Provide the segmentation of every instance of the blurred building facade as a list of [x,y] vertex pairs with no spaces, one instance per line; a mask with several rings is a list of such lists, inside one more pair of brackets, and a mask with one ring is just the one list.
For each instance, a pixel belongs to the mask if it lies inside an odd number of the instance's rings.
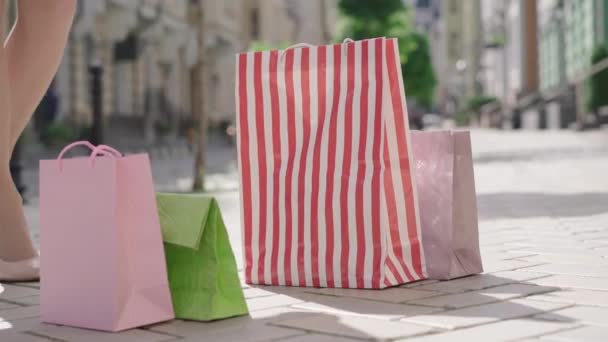
[[[103,116],[107,134],[112,136],[113,141],[122,137],[153,143],[157,140],[159,131],[175,133],[180,122],[189,120],[196,106],[200,104],[208,117],[211,125],[233,121],[235,112],[234,89],[234,54],[248,50],[253,41],[263,41],[271,46],[291,45],[300,42],[316,44],[329,43],[335,33],[337,20],[337,0],[315,0],[305,1],[283,0],[174,0],[170,1],[154,0],[98,0],[79,2],[76,17],[62,63],[53,84],[54,91],[59,95],[58,118],[78,127],[87,127],[92,124],[93,116],[90,81],[91,67],[100,67],[102,71]],[[202,81],[198,88],[193,81],[193,72],[201,72]],[[199,21],[193,13],[202,13]],[[195,70],[196,65],[202,65],[201,69]]]
[[506,118],[511,118],[515,126],[520,126],[519,122],[530,110],[534,110],[538,88],[539,78],[537,19],[537,9],[536,0],[506,0],[504,1],[486,1],[482,3],[482,19],[484,30],[484,48],[482,56],[483,74],[483,86],[485,94],[497,98],[503,108],[498,112],[494,111],[488,114],[493,116],[500,115],[489,120],[495,125]]
[[504,1],[482,1],[482,17],[484,37],[484,51],[482,57],[484,94],[497,97],[501,104],[501,108],[494,108],[493,114],[500,114],[500,122],[517,128],[521,126],[543,128],[564,128],[580,120],[580,112],[584,110],[584,79],[580,78],[591,68],[591,57],[595,48],[599,45],[608,43],[608,0],[506,0]]
[[466,100],[481,94],[481,85],[480,81],[482,42],[481,7],[480,0],[470,0],[466,1],[454,0],[443,0],[441,6],[441,15],[443,22],[443,40],[445,44],[445,60],[442,68],[438,69],[438,73],[443,75],[444,88],[450,91],[445,95],[450,99],[446,109],[448,113],[452,114],[465,104]]

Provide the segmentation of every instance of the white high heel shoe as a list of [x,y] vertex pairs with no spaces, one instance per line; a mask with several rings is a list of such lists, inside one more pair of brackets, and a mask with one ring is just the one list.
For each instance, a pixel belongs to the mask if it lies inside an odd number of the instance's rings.
[[38,255],[36,257],[20,261],[8,262],[0,260],[0,282],[26,282],[39,280],[40,263]]

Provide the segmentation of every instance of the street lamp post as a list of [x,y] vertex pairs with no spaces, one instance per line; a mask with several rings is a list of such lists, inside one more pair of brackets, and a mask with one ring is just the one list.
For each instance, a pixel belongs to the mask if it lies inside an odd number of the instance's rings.
[[90,141],[96,145],[103,143],[103,114],[102,116],[103,108],[103,92],[102,88],[103,66],[96,64],[89,65],[90,85],[90,94],[93,118]]

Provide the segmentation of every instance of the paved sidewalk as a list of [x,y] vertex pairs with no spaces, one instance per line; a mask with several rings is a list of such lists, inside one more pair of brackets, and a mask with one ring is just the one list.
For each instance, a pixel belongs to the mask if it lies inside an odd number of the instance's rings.
[[[174,321],[118,334],[110,334],[42,324],[38,320],[38,284],[3,285],[0,296],[0,341],[239,341],[347,341],[351,340],[480,341],[608,341],[608,193],[608,133],[538,132],[508,132],[476,131],[473,137],[482,252],[486,272],[481,275],[445,282],[425,281],[381,291],[260,287],[243,286],[252,315],[213,323]],[[235,191],[223,191],[218,196],[240,265],[241,254],[238,195]],[[27,208],[31,219],[37,210],[35,204]]]

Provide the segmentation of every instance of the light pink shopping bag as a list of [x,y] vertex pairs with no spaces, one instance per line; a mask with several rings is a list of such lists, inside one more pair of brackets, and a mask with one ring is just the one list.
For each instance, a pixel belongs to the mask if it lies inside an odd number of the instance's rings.
[[380,38],[327,46],[307,46],[278,51],[244,53],[237,56],[237,117],[246,282],[256,284],[322,287],[364,288],[383,288],[426,278],[425,265],[420,243],[421,236],[413,181],[406,106],[397,43],[396,39]]
[[432,131],[426,132],[412,131],[412,148],[414,153],[416,182],[417,184],[424,250],[429,279],[446,280],[483,272],[479,246],[477,211],[473,164],[469,131]]
[[[160,226],[157,211],[149,158],[147,154],[124,156],[107,146],[99,145],[89,157],[63,159],[64,153],[77,145],[93,146],[84,141],[67,146],[56,160],[44,160],[40,162],[41,283],[41,318],[43,322],[109,331],[118,331],[172,319],[174,315],[170,295]],[[106,156],[101,157],[95,156],[100,152]]]

